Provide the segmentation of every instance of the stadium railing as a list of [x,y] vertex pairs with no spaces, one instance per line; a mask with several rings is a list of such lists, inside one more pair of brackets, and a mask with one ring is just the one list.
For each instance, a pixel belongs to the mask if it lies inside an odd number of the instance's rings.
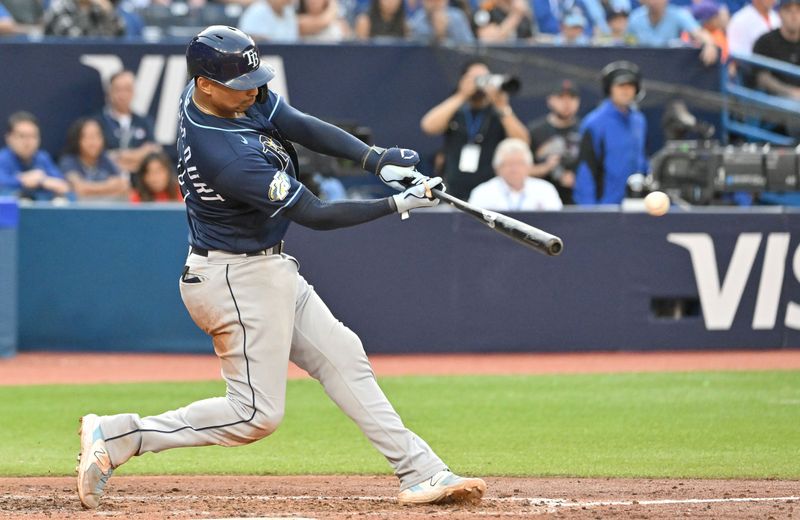
[[[732,54],[728,65],[721,66],[721,91],[723,100],[721,137],[724,143],[728,143],[732,134],[739,135],[750,141],[760,141],[785,146],[792,146],[798,143],[795,138],[776,132],[774,126],[767,123],[758,114],[770,113],[772,120],[797,121],[800,113],[800,101],[774,95],[755,89],[754,70],[765,69],[800,79],[800,67],[778,60],[757,55],[747,56]],[[734,103],[738,106],[735,111],[731,108]],[[731,64],[736,69],[731,75]]]

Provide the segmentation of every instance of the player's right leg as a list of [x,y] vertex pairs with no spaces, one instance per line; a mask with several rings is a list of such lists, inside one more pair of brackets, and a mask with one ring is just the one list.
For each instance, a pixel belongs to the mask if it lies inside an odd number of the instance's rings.
[[401,491],[397,501],[407,504],[424,504],[456,501],[478,501],[487,488],[481,479],[461,477],[452,473],[426,442],[407,428],[378,385],[368,359],[357,335],[335,318],[313,289],[302,277],[298,277],[299,288],[291,360],[321,382],[327,394],[361,429],[374,446],[385,456],[400,480]]
[[215,351],[220,359],[223,376],[227,384],[226,396],[197,401],[185,407],[155,416],[141,417],[137,414],[122,414],[89,418],[93,432],[82,436],[81,459],[86,461],[86,453],[93,452],[93,443],[101,442],[107,454],[109,470],[103,464],[102,478],[88,463],[79,465],[79,494],[85,507],[96,507],[104,484],[111,471],[133,456],[179,447],[214,445],[234,446],[253,442],[273,432],[284,415],[286,374],[293,327],[297,282],[296,263],[278,255],[249,257],[211,253],[208,258],[190,255],[188,262],[189,270],[181,280],[181,295],[188,310],[198,326],[213,337]]

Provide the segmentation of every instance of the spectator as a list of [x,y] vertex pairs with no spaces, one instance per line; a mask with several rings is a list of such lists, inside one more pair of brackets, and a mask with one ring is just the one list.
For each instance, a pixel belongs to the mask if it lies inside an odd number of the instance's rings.
[[41,26],[42,18],[45,11],[45,6],[50,3],[49,0],[2,0],[0,3],[10,14],[18,24],[33,26]]
[[443,101],[429,110],[421,120],[421,128],[427,135],[444,135],[444,161],[442,175],[450,193],[459,198],[466,198],[474,187],[494,176],[491,163],[493,154],[499,142],[508,137],[517,137],[529,143],[529,136],[526,128],[513,112],[507,93],[493,86],[478,88],[475,79],[491,74],[488,66],[481,61],[471,60],[464,66],[455,92]]
[[580,10],[576,10],[567,14],[563,19],[561,25],[561,31],[552,42],[557,45],[585,45],[591,42],[585,32],[587,25],[587,21]]
[[423,8],[414,13],[409,21],[412,38],[435,44],[444,43],[473,43],[475,39],[468,18],[461,9],[449,6],[448,0],[423,0]]
[[351,30],[345,19],[340,16],[339,4],[337,0],[299,0],[298,13],[297,17],[299,33],[302,40],[320,42],[339,42],[351,36]]
[[125,25],[123,20],[116,11],[113,2],[109,0],[53,0],[44,17],[44,31],[46,35],[73,37],[117,37],[125,34]]
[[147,155],[142,161],[136,177],[138,181],[130,194],[130,201],[135,203],[146,202],[157,202],[184,201],[177,183],[177,177],[173,168],[171,159],[161,151]]
[[537,27],[541,35],[554,35],[559,33],[560,29],[559,17],[554,5],[548,0],[531,0],[531,5],[536,22]]
[[698,23],[687,9],[675,6],[669,4],[669,0],[642,0],[642,5],[637,8],[630,14],[628,28],[629,32],[635,37],[638,44],[652,46],[668,46],[679,41],[684,31],[696,42],[702,44],[700,58],[704,64],[711,65],[717,61],[719,52],[711,37]]
[[725,30],[725,24],[727,19],[723,14],[722,7],[714,0],[703,0],[692,5],[690,10],[695,19],[700,23],[703,29],[710,35],[713,42],[720,50],[720,56],[723,63],[727,62],[729,51],[729,47]]
[[72,186],[79,200],[128,200],[129,183],[128,176],[119,170],[104,151],[104,141],[101,126],[94,118],[80,118],[71,125],[67,133],[65,152],[61,159],[60,164],[61,169]]
[[773,9],[777,0],[752,0],[752,2],[734,13],[727,27],[727,38],[730,52],[748,57],[752,52],[754,43],[762,35],[779,27],[781,22],[777,13]]
[[598,45],[633,45],[637,42],[628,30],[628,25],[629,15],[628,11],[622,10],[609,10],[606,15],[606,19],[609,29],[608,34],[601,34],[595,37],[594,42]]
[[40,131],[36,117],[27,112],[20,111],[13,114],[8,119],[5,137],[6,147],[0,150],[0,194],[7,195],[13,194],[21,199],[38,200],[50,200],[66,197],[70,191],[70,187],[48,153],[40,149]]
[[535,29],[529,5],[525,0],[486,0],[474,14],[473,19],[477,29],[478,38],[483,42],[490,43],[525,41],[533,38]]
[[628,177],[635,173],[646,173],[648,167],[645,151],[647,125],[644,116],[636,107],[636,99],[641,89],[641,76],[638,66],[628,61],[616,61],[605,66],[602,72],[602,83],[604,95],[607,99],[585,117],[581,125],[581,144],[573,196],[576,203],[581,205],[598,204],[619,204],[625,196]]
[[[781,0],[779,9],[780,27],[761,36],[755,43],[752,53],[800,66],[800,0]],[[796,100],[800,100],[800,78],[765,69],[757,70],[756,77],[757,87],[771,94]]]
[[[31,34],[41,34],[43,29],[42,26],[42,19],[45,9],[45,0],[3,0],[0,3],[0,13],[5,9],[16,24],[16,32]],[[0,34],[3,34],[2,22],[0,21]],[[0,14],[0,20],[4,17]]]
[[113,0],[116,4],[116,11],[122,20],[125,26],[124,36],[131,38],[138,38],[142,37],[145,25],[144,20],[131,1],[127,0]]
[[403,39],[407,37],[409,30],[406,18],[405,2],[401,0],[371,0],[368,11],[360,14],[356,17],[355,30],[358,39],[393,38]]
[[134,113],[131,107],[134,96],[135,76],[130,70],[123,70],[111,76],[107,89],[107,103],[97,118],[101,125],[108,154],[120,170],[131,172],[136,172],[139,168],[144,157],[149,154],[161,150],[161,146],[156,143],[152,123],[149,118],[143,117]]
[[251,35],[254,39],[288,43],[297,42],[299,38],[299,30],[297,17],[292,0],[255,0],[242,14],[239,20],[239,29]]
[[580,107],[580,95],[574,84],[569,80],[564,80],[547,97],[547,105],[550,111],[544,118],[531,122],[529,128],[531,139],[531,149],[537,163],[531,175],[544,177],[555,186],[562,201],[566,204],[573,204],[572,191],[575,181],[575,171],[577,167],[581,139],[577,114]]
[[492,164],[496,172],[495,177],[476,186],[470,193],[469,202],[483,208],[499,211],[523,211],[562,210],[562,203],[554,187],[544,180],[530,177],[528,173],[533,164],[533,156],[526,141],[515,138],[508,138],[499,143],[493,157]]
[[19,29],[15,20],[11,15],[7,9],[0,2],[0,36],[5,35],[13,35],[19,33]]

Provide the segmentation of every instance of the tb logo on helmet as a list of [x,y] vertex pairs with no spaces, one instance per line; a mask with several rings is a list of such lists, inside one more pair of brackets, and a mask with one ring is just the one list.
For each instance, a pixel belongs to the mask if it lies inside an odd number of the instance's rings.
[[250,49],[243,52],[242,56],[246,61],[248,66],[253,70],[259,67],[259,63],[260,61],[258,53],[255,49]]

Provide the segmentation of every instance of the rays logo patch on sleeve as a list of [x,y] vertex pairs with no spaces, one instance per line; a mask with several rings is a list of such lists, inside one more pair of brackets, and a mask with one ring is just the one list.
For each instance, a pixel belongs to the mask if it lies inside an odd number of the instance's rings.
[[274,176],[269,186],[268,194],[269,200],[274,202],[278,201],[282,201],[285,199],[289,192],[291,185],[288,175],[282,171],[278,171]]

